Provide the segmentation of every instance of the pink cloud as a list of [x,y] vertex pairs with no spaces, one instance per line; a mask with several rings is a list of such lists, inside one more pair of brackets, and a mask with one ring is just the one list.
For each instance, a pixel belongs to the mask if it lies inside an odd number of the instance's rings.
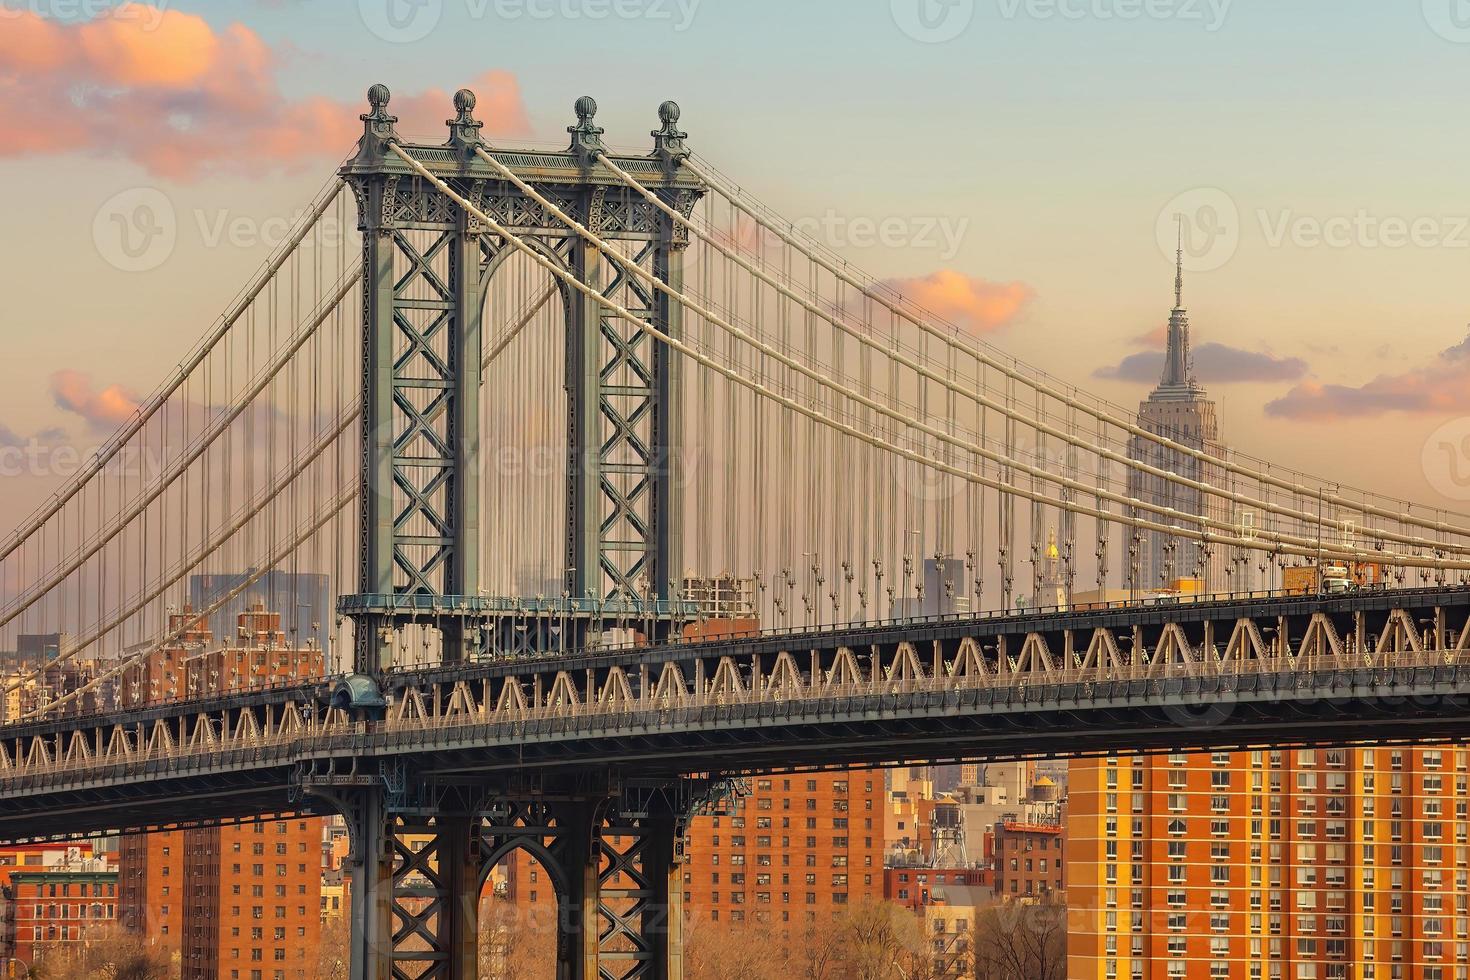
[[1021,282],[997,283],[966,275],[951,269],[940,269],[926,277],[887,279],[882,283],[891,290],[941,318],[976,333],[992,332],[1010,324],[1035,294],[1031,287]]
[[52,396],[58,407],[80,416],[97,429],[110,430],[126,422],[138,409],[141,399],[116,383],[96,391],[91,376],[78,371],[67,369],[54,372],[50,379]]
[[1163,349],[1167,343],[1167,336],[1168,326],[1164,324],[1137,336],[1131,341],[1134,345],[1144,347],[1156,349]]
[[[208,172],[290,168],[347,155],[362,129],[357,117],[365,104],[319,97],[289,98],[280,91],[277,76],[281,56],[252,31],[237,22],[217,31],[200,16],[131,2],[88,22],[58,23],[26,11],[12,12],[0,34],[0,126],[7,134],[0,156],[78,153],[126,158],[165,178],[192,179]],[[488,71],[472,81],[487,136],[520,136],[530,132],[516,79],[506,71]],[[402,132],[439,133],[452,113],[450,94],[433,90],[394,100],[391,110],[402,118]]]
[[1313,380],[1304,381],[1290,389],[1285,395],[1267,404],[1266,413],[1271,416],[1313,421],[1375,416],[1391,412],[1414,414],[1470,411],[1470,335],[1465,340],[1441,352],[1427,365],[1401,373],[1379,375],[1361,385],[1326,384]]

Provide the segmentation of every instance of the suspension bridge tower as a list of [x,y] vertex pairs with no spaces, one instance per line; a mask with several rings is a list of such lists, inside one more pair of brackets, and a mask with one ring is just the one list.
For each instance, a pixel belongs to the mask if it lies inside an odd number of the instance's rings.
[[[357,152],[340,170],[356,198],[363,241],[362,484],[358,594],[343,597],[338,609],[355,623],[355,673],[340,685],[333,702],[370,723],[395,696],[394,648],[405,628],[430,622],[439,627],[446,667],[491,653],[536,653],[554,637],[571,647],[614,625],[634,624],[652,639],[670,632],[684,617],[680,581],[678,364],[642,323],[676,338],[683,331],[680,305],[633,273],[636,265],[679,292],[687,231],[605,165],[610,160],[687,218],[705,188],[681,166],[687,154],[676,104],[662,105],[651,153],[619,156],[606,152],[592,98],[577,99],[569,148],[559,152],[493,149],[482,137],[473,92],[458,91],[445,143],[407,143],[397,132],[387,87],[373,85]],[[529,852],[544,866],[559,898],[558,978],[670,978],[679,971],[679,856],[685,822],[703,788],[690,780],[600,769],[532,780],[515,771],[425,775],[364,760],[303,777],[303,791],[326,798],[348,818],[353,841],[352,935],[354,980],[474,976],[479,895],[492,866],[517,848]],[[522,600],[484,594],[480,569],[482,494],[481,402],[485,397],[516,398],[516,392],[482,390],[485,310],[490,280],[518,253],[567,274],[551,278],[565,316],[568,460],[564,594],[528,610]]]

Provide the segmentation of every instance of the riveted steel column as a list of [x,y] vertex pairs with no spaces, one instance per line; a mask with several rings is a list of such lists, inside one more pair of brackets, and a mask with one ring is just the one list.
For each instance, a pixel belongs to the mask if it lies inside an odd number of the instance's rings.
[[447,975],[454,980],[475,980],[478,974],[478,941],[480,882],[477,840],[479,818],[456,814],[437,818],[440,839],[438,843],[438,859],[446,893],[439,937],[442,951],[446,955]]
[[640,857],[647,886],[652,892],[643,916],[642,925],[644,937],[652,953],[652,977],[656,980],[683,980],[683,883],[682,879],[683,833],[682,822],[671,813],[660,813],[646,820],[647,830]]
[[556,980],[599,980],[599,929],[598,916],[600,882],[598,864],[597,833],[601,810],[597,804],[578,800],[558,809],[558,823],[563,837],[559,844],[559,853],[565,861],[562,870],[568,888],[559,898]]
[[[569,432],[568,547],[567,561],[572,597],[603,598],[604,592],[601,562],[602,493],[600,487],[601,426],[600,373],[602,362],[602,306],[582,293],[572,293],[567,335]],[[580,281],[600,292],[606,264],[598,251],[583,240],[573,246],[573,272]]]
[[394,942],[392,936],[393,868],[392,823],[386,808],[386,790],[380,787],[364,787],[351,792],[343,809],[351,840],[350,869],[350,980],[391,980]]
[[[450,510],[454,542],[445,591],[452,595],[475,597],[480,589],[481,432],[480,428],[482,339],[482,306],[479,288],[480,231],[476,220],[461,212],[459,220],[460,228],[451,247],[449,284],[455,306],[449,347],[454,390],[448,431],[454,456],[454,471],[450,488]],[[471,652],[463,619],[445,622],[443,658],[447,663],[466,660]]]
[[[363,491],[360,499],[359,592],[370,595],[385,595],[393,592],[393,474],[394,462],[393,429],[394,245],[391,228],[384,221],[381,204],[383,188],[380,182],[364,183],[364,195],[369,203],[363,210],[364,316],[361,438]],[[355,670],[364,673],[374,673],[391,667],[391,637],[384,636],[382,617],[372,616],[359,622],[356,639]]]
[[[650,340],[654,347],[651,357],[654,371],[653,441],[654,453],[652,524],[654,539],[652,543],[651,575],[654,597],[665,600],[679,598],[682,593],[682,509],[679,490],[682,484],[683,420],[679,406],[682,398],[682,358],[664,344]],[[674,221],[665,218],[661,223],[660,239],[654,255],[653,272],[676,292],[683,292],[685,244],[676,240]],[[677,340],[683,335],[683,306],[666,293],[658,292],[655,318],[665,332]]]

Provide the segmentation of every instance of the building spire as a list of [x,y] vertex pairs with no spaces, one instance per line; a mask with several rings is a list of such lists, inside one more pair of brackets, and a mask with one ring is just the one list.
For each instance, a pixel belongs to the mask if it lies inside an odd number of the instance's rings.
[[1189,347],[1189,322],[1182,300],[1183,278],[1182,248],[1183,215],[1176,217],[1177,225],[1176,271],[1175,284],[1175,303],[1169,320],[1165,361],[1159,388],[1167,389],[1194,388],[1195,384],[1192,374]]
[[1175,292],[1176,298],[1175,309],[1182,309],[1183,270],[1182,265],[1183,250],[1182,245],[1183,215],[1179,213],[1176,217],[1177,240]]

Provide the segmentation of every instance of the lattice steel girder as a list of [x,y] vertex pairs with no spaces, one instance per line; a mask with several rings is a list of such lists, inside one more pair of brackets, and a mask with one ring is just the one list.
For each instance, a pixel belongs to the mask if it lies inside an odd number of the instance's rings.
[[[364,241],[364,306],[362,403],[363,491],[361,505],[359,595],[350,604],[368,610],[358,614],[356,670],[374,674],[391,666],[392,633],[406,618],[392,607],[390,596],[407,595],[455,599],[477,596],[479,589],[481,291],[479,230],[446,199],[415,181],[378,168],[351,165],[343,170],[356,195]],[[449,662],[467,655],[463,626],[457,618],[444,625],[444,654]],[[391,118],[365,118],[367,143],[377,126],[392,126]]]
[[[488,281],[511,249],[385,149],[390,141],[554,262],[676,335],[682,330],[680,309],[632,275],[626,266],[639,263],[678,289],[688,232],[593,159],[602,146],[592,99],[579,100],[571,148],[564,152],[493,151],[499,160],[558,207],[627,254],[604,257],[540,203],[505,181],[472,150],[482,146],[471,93],[457,92],[447,145],[404,144],[396,134],[385,87],[373,86],[358,153],[341,171],[358,196],[366,266],[365,434],[362,587],[350,614],[361,618],[359,670],[375,671],[389,663],[388,633],[403,618],[390,598],[397,593],[471,597],[478,588],[478,484],[471,461],[478,452],[479,317]],[[569,454],[567,588],[574,597],[639,605],[637,620],[668,621],[680,574],[680,529],[672,468],[679,458],[676,360],[633,324],[603,316],[603,307],[563,289],[568,315]],[[686,217],[706,188],[678,165],[685,154],[676,106],[667,103],[652,156],[616,156],[615,161]],[[469,646],[456,638],[472,624],[457,623],[445,629],[449,660]],[[390,365],[385,354],[395,342],[407,353]],[[415,376],[404,373],[415,364],[429,368]]]
[[479,810],[452,796],[416,801],[420,804],[405,811],[403,794],[392,791],[393,779],[367,777],[354,786],[314,786],[309,791],[341,812],[349,830],[350,851],[346,861],[353,891],[350,906],[351,980],[459,980],[476,976],[479,898],[482,879]]

